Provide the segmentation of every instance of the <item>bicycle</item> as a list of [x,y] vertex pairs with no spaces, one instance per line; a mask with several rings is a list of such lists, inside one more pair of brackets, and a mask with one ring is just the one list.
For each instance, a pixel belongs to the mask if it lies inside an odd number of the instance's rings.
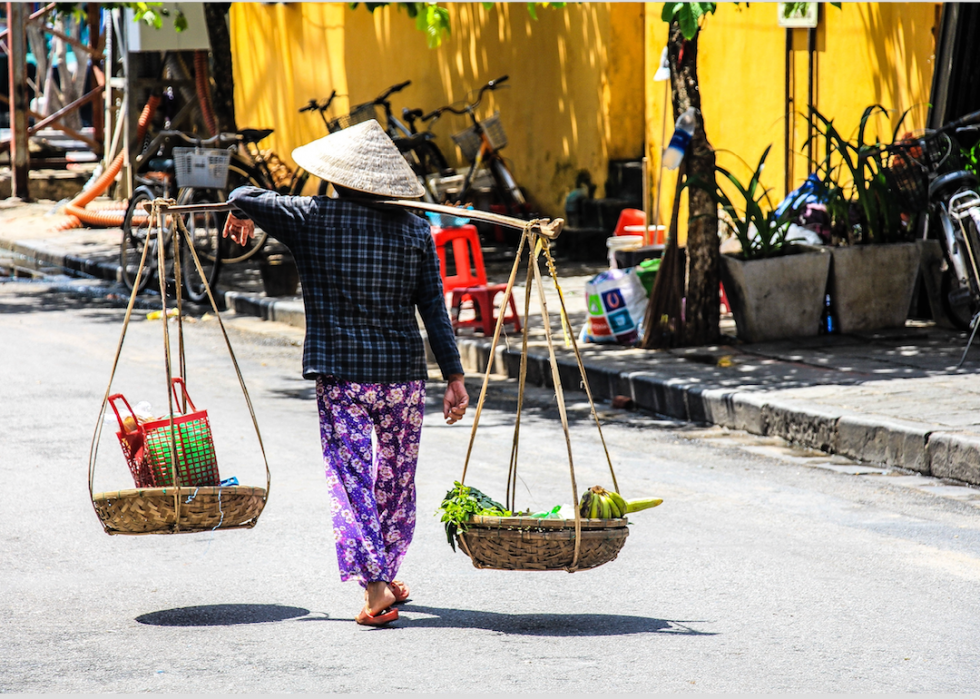
[[476,188],[477,178],[482,171],[489,171],[498,202],[505,206],[508,213],[526,214],[527,203],[524,195],[499,151],[507,145],[507,139],[497,112],[481,122],[475,115],[485,93],[501,88],[510,77],[505,75],[480,87],[475,101],[463,107],[456,107],[456,103],[442,107],[421,117],[422,121],[431,122],[429,128],[445,112],[469,117],[472,126],[452,136],[467,160],[471,163],[457,190],[453,192],[444,181],[440,189],[445,192],[442,198],[445,202],[452,199],[465,203],[470,199]]
[[[128,288],[143,291],[158,271],[157,246],[164,245],[165,268],[163,273],[169,287],[173,284],[172,220],[168,217],[158,235],[148,241],[149,219],[142,205],[157,198],[175,198],[178,203],[186,205],[212,202],[224,199],[220,188],[177,187],[177,167],[174,157],[146,157],[154,152],[148,149],[135,161],[136,169],[145,164],[150,170],[145,174],[134,173],[134,178],[139,185],[131,197],[124,217],[120,253],[122,280]],[[189,299],[199,303],[207,298],[205,281],[213,287],[217,282],[223,260],[221,251],[225,247],[221,235],[226,215],[212,212],[184,213],[184,223],[190,236],[184,240],[186,245],[193,245],[202,263],[203,278],[192,263],[189,249],[181,247],[182,283]],[[226,135],[204,140],[195,139],[179,131],[163,131],[153,143],[158,143],[173,153],[175,140],[199,147],[218,145]],[[146,244],[152,245],[143,275],[137,278],[139,262]]]
[[918,137],[904,139],[885,147],[884,170],[887,179],[902,201],[908,213],[921,215],[921,237],[936,237],[942,245],[945,263],[941,283],[940,300],[947,316],[954,326],[962,330],[972,329],[967,351],[980,325],[980,195],[977,191],[980,181],[976,174],[963,168],[959,144],[952,134],[980,133],[980,112],[975,112],[933,131],[929,131]]

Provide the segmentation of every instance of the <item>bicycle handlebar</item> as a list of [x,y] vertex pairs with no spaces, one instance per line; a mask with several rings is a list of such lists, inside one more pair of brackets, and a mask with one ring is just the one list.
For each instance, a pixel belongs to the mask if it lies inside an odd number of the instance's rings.
[[448,105],[437,109],[420,118],[424,122],[436,118],[446,111],[459,115],[466,115],[475,110],[482,100],[483,94],[487,91],[494,91],[500,87],[509,80],[509,75],[505,74],[499,78],[490,81],[480,88],[476,101],[465,107],[457,108],[452,105]]
[[956,120],[937,129],[937,131],[943,132],[974,124],[975,122],[980,122],[980,110],[966,115]]
[[223,132],[206,139],[199,139],[178,130],[160,130],[148,146],[135,159],[134,164],[137,169],[154,157],[161,146],[168,138],[179,138],[185,142],[198,147],[227,145],[240,142],[242,138],[241,134],[230,132]]
[[318,111],[322,113],[327,110],[334,100],[337,94],[337,90],[333,90],[331,94],[321,106],[315,99],[310,99],[307,105],[298,110],[300,113],[310,111]]
[[374,104],[379,104],[385,102],[390,95],[399,92],[411,84],[411,79],[402,83],[393,86],[389,88],[374,100]]

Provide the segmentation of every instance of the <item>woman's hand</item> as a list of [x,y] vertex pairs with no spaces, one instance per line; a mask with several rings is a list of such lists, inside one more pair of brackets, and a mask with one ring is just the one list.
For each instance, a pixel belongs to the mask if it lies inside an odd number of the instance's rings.
[[250,239],[254,238],[254,232],[255,226],[253,220],[243,220],[236,217],[233,213],[229,213],[222,234],[226,238],[230,236],[233,241],[238,244],[244,246]]
[[443,406],[444,408],[444,414],[447,424],[453,424],[458,421],[464,416],[469,400],[463,380],[463,375],[459,374],[454,374],[449,377],[449,382],[445,393]]

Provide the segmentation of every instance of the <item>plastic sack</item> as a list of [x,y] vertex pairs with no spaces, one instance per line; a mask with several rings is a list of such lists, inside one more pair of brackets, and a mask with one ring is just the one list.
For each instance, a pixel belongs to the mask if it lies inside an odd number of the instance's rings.
[[611,270],[598,274],[586,283],[587,321],[581,332],[581,341],[586,342],[611,344],[634,345],[642,335],[642,325],[648,300],[645,288],[638,277],[636,269],[632,267],[624,270]]

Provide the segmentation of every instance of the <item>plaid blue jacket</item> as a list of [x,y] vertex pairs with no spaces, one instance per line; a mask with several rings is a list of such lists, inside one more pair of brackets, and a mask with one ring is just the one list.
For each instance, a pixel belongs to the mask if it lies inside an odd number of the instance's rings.
[[354,202],[320,197],[287,196],[247,185],[234,190],[228,199],[241,213],[238,218],[249,218],[291,250],[300,275],[307,319],[302,374],[309,379],[326,374],[345,380],[372,383],[390,383],[427,379],[424,345],[415,315],[416,306],[424,322],[429,341],[444,377],[463,371],[444,298],[439,263],[428,221],[405,211],[374,208]]

